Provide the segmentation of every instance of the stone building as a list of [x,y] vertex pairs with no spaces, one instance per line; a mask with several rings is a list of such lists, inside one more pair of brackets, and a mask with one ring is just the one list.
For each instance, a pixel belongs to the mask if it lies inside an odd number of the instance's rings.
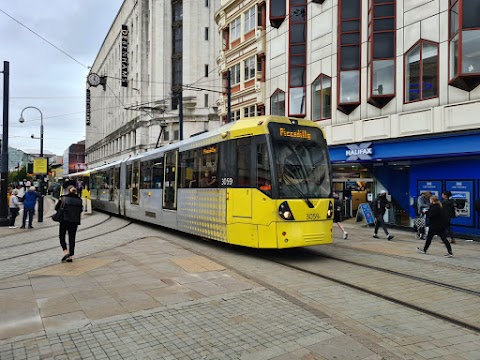
[[165,1],[143,0],[125,0],[109,30],[87,77],[86,161],[89,168],[107,163],[178,140],[219,125],[216,101],[223,90],[216,68],[215,59],[219,52],[220,41],[216,33],[214,13],[219,6],[219,0],[177,0]]

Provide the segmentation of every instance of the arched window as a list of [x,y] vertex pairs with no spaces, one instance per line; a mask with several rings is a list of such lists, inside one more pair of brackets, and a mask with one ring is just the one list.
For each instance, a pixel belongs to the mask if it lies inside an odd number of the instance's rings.
[[285,92],[279,89],[277,89],[271,97],[271,115],[276,115],[285,116]]
[[424,40],[420,40],[405,54],[405,103],[438,97],[438,44]]
[[321,74],[312,84],[312,120],[322,120],[331,118],[331,77]]

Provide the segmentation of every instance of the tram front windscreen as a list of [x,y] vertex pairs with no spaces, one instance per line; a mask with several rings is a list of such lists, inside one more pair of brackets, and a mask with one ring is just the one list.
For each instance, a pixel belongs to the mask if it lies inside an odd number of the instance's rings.
[[319,128],[285,124],[271,123],[269,129],[271,135],[273,148],[273,157],[275,165],[273,170],[276,176],[278,189],[278,195],[280,199],[289,198],[307,199],[312,198],[327,198],[331,196],[331,181],[330,164],[326,142],[322,132]]

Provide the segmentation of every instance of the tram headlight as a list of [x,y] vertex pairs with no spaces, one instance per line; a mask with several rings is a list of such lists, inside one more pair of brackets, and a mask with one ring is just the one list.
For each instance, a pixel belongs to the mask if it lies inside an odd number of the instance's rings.
[[332,217],[334,214],[334,209],[333,204],[330,200],[327,212],[327,218],[332,218]]
[[282,219],[287,220],[295,220],[293,215],[289,207],[287,202],[286,201],[282,203],[281,203],[279,207],[279,214]]

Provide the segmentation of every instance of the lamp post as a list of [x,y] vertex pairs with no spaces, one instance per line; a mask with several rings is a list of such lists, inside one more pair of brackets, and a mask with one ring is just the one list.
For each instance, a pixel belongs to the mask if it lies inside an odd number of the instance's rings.
[[[25,121],[23,117],[23,112],[28,109],[33,109],[37,110],[40,114],[41,125],[40,126],[40,157],[43,158],[43,115],[41,111],[37,107],[31,106],[29,106],[24,108],[21,112],[20,119],[19,117],[19,122],[22,123]],[[40,180],[40,193],[41,195],[38,204],[38,222],[43,222],[44,201],[43,197],[44,195],[44,191],[43,176]],[[32,134],[32,138],[36,138],[33,136]]]

